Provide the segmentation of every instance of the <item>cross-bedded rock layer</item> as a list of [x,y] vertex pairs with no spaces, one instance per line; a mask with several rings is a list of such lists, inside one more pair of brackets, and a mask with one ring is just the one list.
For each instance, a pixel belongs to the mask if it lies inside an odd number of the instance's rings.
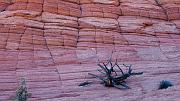
[[[180,66],[179,62],[180,56],[180,0],[1,0],[0,3],[0,83],[0,101],[9,101],[11,96],[15,93],[20,77],[24,76],[27,80],[27,85],[29,90],[32,94],[32,98],[28,99],[31,101],[105,101],[123,101],[136,100],[147,101],[151,100],[162,101],[177,101],[180,97],[178,88],[180,83],[178,79],[180,71]],[[107,60],[112,55],[113,59],[117,59],[121,63],[133,64],[134,69],[138,71],[143,71],[146,73],[139,78],[135,77],[129,80],[128,83],[133,89],[125,91],[105,88],[98,83],[96,83],[91,86],[82,88],[77,86],[77,85],[87,79],[94,80],[87,75],[87,72],[94,72],[98,68],[96,65],[98,60],[103,61]],[[156,90],[158,83],[161,79],[169,79],[173,81],[175,86],[169,89],[161,91]]]

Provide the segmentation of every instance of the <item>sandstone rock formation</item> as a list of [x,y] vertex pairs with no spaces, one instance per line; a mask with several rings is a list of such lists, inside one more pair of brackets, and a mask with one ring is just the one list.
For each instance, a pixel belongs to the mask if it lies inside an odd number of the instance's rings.
[[[0,0],[0,101],[10,101],[12,95],[14,95],[20,79],[21,77],[25,77],[27,81],[27,87],[32,96],[28,101],[179,101],[180,97],[179,91],[180,61],[180,0]],[[132,89],[124,91],[111,88],[106,88],[98,83],[96,79],[90,77],[87,73],[90,72],[94,72],[97,68],[97,60],[106,61],[110,56],[112,52],[113,60],[117,58],[119,63],[132,64],[135,71],[144,71],[144,75],[140,77],[133,77],[127,80]],[[159,82],[164,79],[170,80],[176,85],[165,90],[157,90]],[[97,83],[87,87],[78,87],[78,84],[87,80],[91,80]]]

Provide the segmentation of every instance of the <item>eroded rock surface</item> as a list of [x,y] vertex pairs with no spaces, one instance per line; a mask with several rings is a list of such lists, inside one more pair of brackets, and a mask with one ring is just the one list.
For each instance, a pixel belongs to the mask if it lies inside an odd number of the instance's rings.
[[[21,77],[25,77],[27,81],[27,87],[32,96],[28,101],[121,101],[179,101],[180,83],[179,79],[180,73],[180,0],[0,0],[0,101],[10,101],[15,92]],[[86,73],[93,72],[98,68],[97,64],[98,60],[103,61],[108,60],[112,53],[113,60],[117,59],[119,63],[132,64],[135,71],[143,71],[145,75],[133,77],[127,80],[128,85],[133,89],[127,90],[119,90],[112,88],[106,88],[99,84],[98,80],[91,77]],[[164,79],[170,80],[176,85],[165,90],[157,90],[159,82]],[[79,87],[78,84],[87,80],[93,81],[96,83],[87,87]]]

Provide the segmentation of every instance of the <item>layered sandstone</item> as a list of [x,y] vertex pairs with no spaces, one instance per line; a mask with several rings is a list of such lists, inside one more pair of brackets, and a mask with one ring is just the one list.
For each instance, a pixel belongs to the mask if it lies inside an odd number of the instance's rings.
[[[20,79],[21,77],[25,77],[27,80],[28,91],[32,93],[32,97],[28,101],[120,101],[172,101],[176,101],[180,98],[179,91],[180,61],[180,0],[0,0],[0,94],[0,101],[10,101],[12,95],[14,95]],[[130,78],[127,82],[133,88],[127,91],[106,88],[98,83],[98,80],[92,78],[86,73],[91,72],[96,72],[98,60],[105,61],[112,55],[113,60],[117,59],[119,63],[133,64],[133,69],[136,71],[144,71],[144,75]],[[175,86],[164,90],[157,90],[159,81],[165,79],[172,80]],[[78,84],[87,80],[92,80],[97,83],[87,87],[78,87]]]

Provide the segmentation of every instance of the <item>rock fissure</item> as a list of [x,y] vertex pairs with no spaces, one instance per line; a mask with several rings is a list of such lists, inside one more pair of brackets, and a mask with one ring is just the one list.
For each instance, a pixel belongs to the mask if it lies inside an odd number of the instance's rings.
[[161,7],[161,8],[163,11],[166,17],[166,21],[169,21],[170,20],[168,16],[168,14],[166,10],[163,6],[160,0],[155,0],[156,4],[160,7]]

